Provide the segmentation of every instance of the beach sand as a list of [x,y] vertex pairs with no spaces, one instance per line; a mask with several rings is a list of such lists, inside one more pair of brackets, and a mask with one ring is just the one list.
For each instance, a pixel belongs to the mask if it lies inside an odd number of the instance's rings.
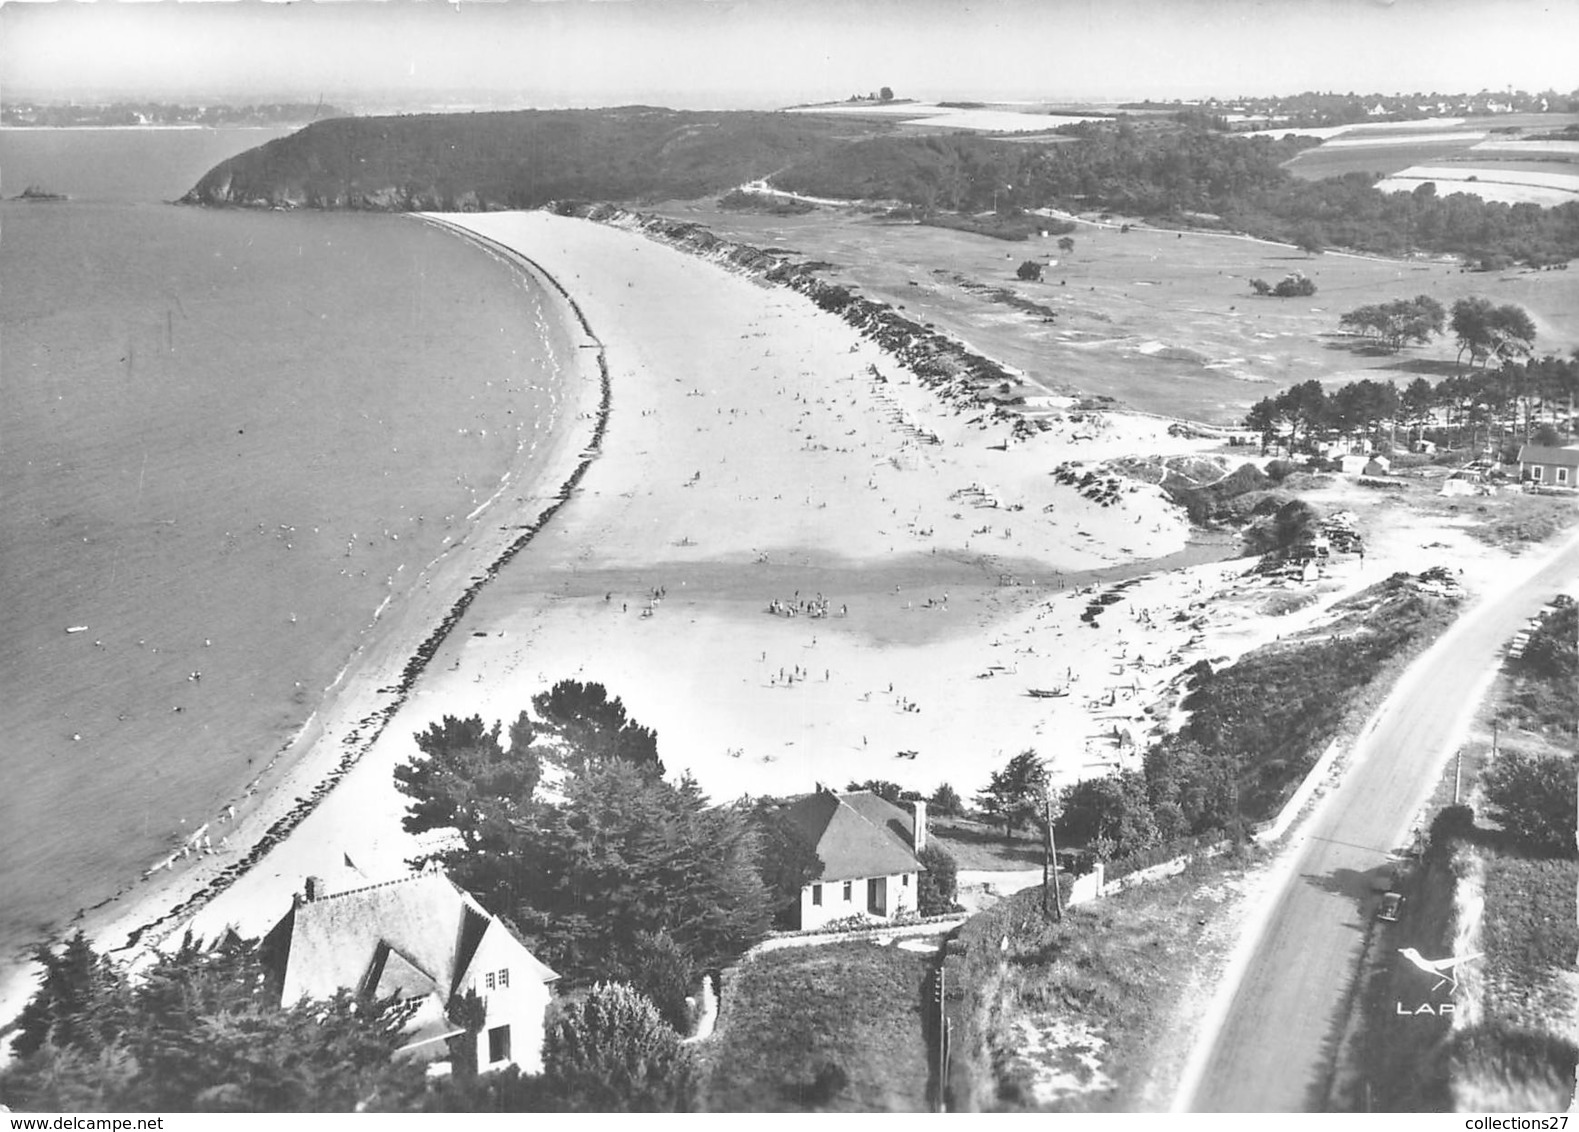
[[[797,793],[877,777],[929,793],[944,781],[969,798],[1010,755],[1035,747],[1061,784],[1137,763],[1147,734],[1168,720],[1189,664],[1231,657],[1312,621],[1335,600],[1398,569],[1494,561],[1459,531],[1431,536],[1429,522],[1392,522],[1361,561],[1336,562],[1315,601],[1269,614],[1269,583],[1245,579],[1246,560],[1162,568],[1146,565],[1186,549],[1187,523],[1157,488],[1128,482],[1103,505],[1052,477],[1062,461],[1206,451],[1214,442],[1171,436],[1162,418],[1112,413],[1012,443],[1010,425],[950,407],[854,330],[801,297],[618,228],[536,212],[444,216],[443,220],[518,250],[567,289],[596,339],[585,342],[587,398],[536,495],[500,502],[507,530],[530,522],[579,460],[592,432],[594,364],[601,345],[613,399],[600,449],[563,507],[469,605],[373,743],[367,743],[367,718],[421,641],[500,547],[468,547],[433,608],[403,614],[408,630],[369,655],[320,713],[313,742],[280,786],[229,832],[231,847],[88,921],[101,947],[173,939],[188,923],[204,937],[230,926],[256,936],[284,914],[306,875],[395,876],[423,847],[399,829],[404,803],[391,772],[415,753],[412,735],[448,714],[508,722],[557,679],[600,681],[656,734],[669,773],[691,772],[711,798]],[[283,840],[269,833],[340,766],[355,732],[362,754]],[[208,887],[266,837],[273,846],[215,897]],[[799,603],[821,601],[827,616],[809,616]]]

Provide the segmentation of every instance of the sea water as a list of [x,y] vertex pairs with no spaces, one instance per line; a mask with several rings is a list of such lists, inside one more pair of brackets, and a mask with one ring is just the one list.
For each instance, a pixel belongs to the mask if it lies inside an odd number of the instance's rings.
[[0,966],[126,885],[219,811],[298,731],[391,601],[426,581],[424,567],[471,530],[473,511],[496,491],[552,405],[567,340],[530,280],[469,244],[406,216],[205,210],[168,204],[217,160],[275,135],[256,131],[0,131],[0,161],[7,196],[33,183],[70,201],[0,204],[0,877]]

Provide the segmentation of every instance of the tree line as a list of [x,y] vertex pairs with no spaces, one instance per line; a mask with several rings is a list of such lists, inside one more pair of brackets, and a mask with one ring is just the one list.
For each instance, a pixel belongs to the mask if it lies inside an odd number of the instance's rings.
[[1340,316],[1340,327],[1393,352],[1450,331],[1458,343],[1460,365],[1468,357],[1469,369],[1434,382],[1419,376],[1401,390],[1394,382],[1363,379],[1330,389],[1313,379],[1254,403],[1242,423],[1260,436],[1263,452],[1283,444],[1291,455],[1322,435],[1381,437],[1384,430],[1391,436],[1400,425],[1417,435],[1441,419],[1447,439],[1469,444],[1490,443],[1495,429],[1505,439],[1518,435],[1557,444],[1556,421],[1572,417],[1579,390],[1579,350],[1566,359],[1550,355],[1534,358],[1535,327],[1528,313],[1514,304],[1497,305],[1484,298],[1471,296],[1457,301],[1449,312],[1427,295],[1359,307]]

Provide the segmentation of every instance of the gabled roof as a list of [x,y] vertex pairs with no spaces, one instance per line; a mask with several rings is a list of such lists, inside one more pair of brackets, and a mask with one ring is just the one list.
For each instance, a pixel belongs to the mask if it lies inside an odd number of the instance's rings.
[[824,863],[822,881],[835,881],[922,871],[912,849],[912,815],[875,794],[863,791],[839,795],[826,790],[796,799],[787,809],[788,820]]
[[1521,448],[1518,459],[1520,463],[1534,463],[1546,465],[1556,465],[1574,467],[1579,467],[1579,447],[1563,447],[1557,448],[1532,445],[1526,445]]
[[[385,995],[399,989],[405,997],[436,995],[442,1004],[456,991],[486,931],[498,922],[444,874],[434,870],[297,903],[270,935],[283,959],[282,1003],[291,1004],[304,997],[328,998],[342,988]],[[523,948],[529,969],[522,974],[547,982],[559,977]]]

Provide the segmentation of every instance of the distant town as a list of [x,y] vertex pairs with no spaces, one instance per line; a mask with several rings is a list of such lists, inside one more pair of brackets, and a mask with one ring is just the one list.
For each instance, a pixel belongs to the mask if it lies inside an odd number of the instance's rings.
[[346,111],[323,102],[309,103],[284,102],[257,104],[238,104],[188,105],[147,101],[82,104],[21,101],[0,104],[0,125],[8,127],[58,128],[171,127],[226,127],[271,126],[306,124],[319,119],[346,116]]

